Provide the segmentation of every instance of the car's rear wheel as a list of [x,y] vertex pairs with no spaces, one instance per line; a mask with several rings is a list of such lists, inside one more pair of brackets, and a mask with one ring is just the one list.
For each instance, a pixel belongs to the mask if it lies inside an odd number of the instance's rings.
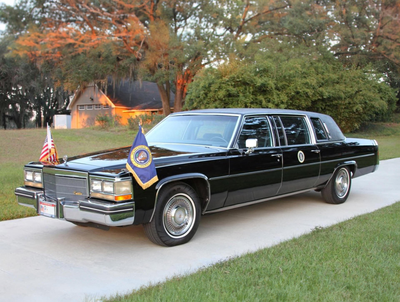
[[342,167],[337,170],[332,178],[327,185],[321,192],[324,199],[327,203],[335,204],[339,204],[344,203],[347,199],[350,193],[351,185],[351,173],[348,167]]
[[197,230],[200,218],[200,205],[198,195],[192,187],[182,182],[168,185],[161,190],[156,207],[155,214],[151,222],[144,225],[145,233],[152,242],[164,246],[173,246],[183,244],[187,242],[193,237]]

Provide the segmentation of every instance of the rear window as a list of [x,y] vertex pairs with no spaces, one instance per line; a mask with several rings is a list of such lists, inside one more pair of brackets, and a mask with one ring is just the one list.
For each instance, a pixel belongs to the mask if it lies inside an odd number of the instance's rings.
[[317,141],[328,140],[329,138],[324,125],[320,119],[318,118],[311,118],[312,123],[316,136]]

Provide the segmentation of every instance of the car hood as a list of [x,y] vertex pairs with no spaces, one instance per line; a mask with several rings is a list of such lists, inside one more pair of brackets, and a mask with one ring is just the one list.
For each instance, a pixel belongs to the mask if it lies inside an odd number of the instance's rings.
[[[110,174],[114,175],[117,174],[126,173],[127,171],[125,167],[131,146],[121,148],[108,150],[67,158],[66,163],[64,160],[60,160],[60,164],[55,167],[59,169],[63,169],[85,171],[93,173]],[[198,160],[202,158],[207,158],[212,154],[226,152],[226,149],[204,146],[177,144],[155,144],[149,146],[156,166],[157,168],[166,165]]]

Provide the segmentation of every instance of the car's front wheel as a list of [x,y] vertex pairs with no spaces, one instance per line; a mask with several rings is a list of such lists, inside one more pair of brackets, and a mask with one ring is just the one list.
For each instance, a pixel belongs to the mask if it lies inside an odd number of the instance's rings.
[[324,199],[327,203],[335,204],[339,204],[344,203],[347,199],[350,193],[351,185],[351,173],[348,167],[340,167],[334,174],[332,178],[327,185],[321,192]]
[[151,222],[144,225],[144,229],[146,234],[151,241],[162,246],[173,246],[183,244],[187,242],[193,237],[197,230],[200,219],[200,202],[197,194],[193,188],[185,183],[179,182],[180,183],[170,184],[163,188],[159,195],[154,217]]

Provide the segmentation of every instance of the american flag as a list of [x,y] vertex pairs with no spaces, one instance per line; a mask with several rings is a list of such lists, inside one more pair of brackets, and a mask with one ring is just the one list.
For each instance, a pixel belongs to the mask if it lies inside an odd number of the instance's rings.
[[51,133],[49,125],[47,125],[47,134],[42,150],[39,160],[41,163],[46,164],[58,164],[58,156],[57,152]]

